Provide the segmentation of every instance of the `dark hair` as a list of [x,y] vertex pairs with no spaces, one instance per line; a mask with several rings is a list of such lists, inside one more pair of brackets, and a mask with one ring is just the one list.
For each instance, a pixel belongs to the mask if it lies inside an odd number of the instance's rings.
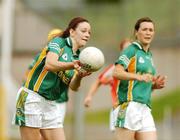
[[140,26],[141,23],[144,22],[152,22],[154,24],[152,20],[148,17],[144,17],[139,19],[138,19],[134,27],[134,30],[137,31],[139,30]]
[[84,22],[88,22],[89,24],[89,21],[88,20],[83,18],[84,17],[76,17],[74,18],[70,21],[70,22],[68,26],[65,30],[61,36],[61,37],[65,38],[69,36],[70,34],[69,30],[70,32],[70,29],[74,29],[74,31],[77,27],[79,23]]

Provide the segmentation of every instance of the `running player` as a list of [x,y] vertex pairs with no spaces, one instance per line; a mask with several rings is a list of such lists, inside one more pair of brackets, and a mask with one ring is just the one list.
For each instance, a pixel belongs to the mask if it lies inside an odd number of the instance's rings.
[[[112,76],[113,71],[115,67],[115,65],[114,64],[110,64],[107,68],[105,68],[103,72],[99,75],[95,82],[94,82],[90,88],[88,93],[84,100],[84,103],[85,107],[89,107],[91,104],[93,96],[97,93],[98,88],[102,85],[106,85],[110,86],[111,90],[112,104],[112,108],[110,112],[110,129],[113,133],[115,129],[115,123],[116,121],[118,108],[117,107],[119,103],[118,104],[117,91],[117,87],[120,80],[118,80]],[[120,51],[121,51],[127,47],[131,44],[131,40],[129,39],[125,39],[121,41],[120,46]]]

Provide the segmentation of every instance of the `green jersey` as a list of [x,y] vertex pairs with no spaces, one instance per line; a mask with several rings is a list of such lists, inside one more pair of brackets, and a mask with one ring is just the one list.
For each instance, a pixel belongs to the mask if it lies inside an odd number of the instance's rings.
[[[146,52],[142,49],[141,45],[137,42],[133,42],[130,46],[121,53],[119,58],[116,62],[115,64],[120,64],[124,67],[127,72],[140,74],[144,74],[148,73],[152,75],[155,75],[155,69],[152,58],[152,55],[150,51]],[[119,83],[118,94],[119,102],[122,103],[132,101],[139,102],[145,104],[147,104],[150,108],[151,100],[150,102],[152,90],[152,82],[145,82],[134,80],[121,80],[120,85]]]
[[58,102],[64,102],[68,101],[68,90],[69,84],[73,76],[74,76],[75,70],[69,70],[54,72],[48,71],[44,68],[45,64],[46,56],[49,51],[56,53],[59,57],[59,61],[64,62],[71,62],[76,59],[77,60],[79,59],[79,55],[80,51],[78,50],[75,55],[74,53],[73,55],[72,47],[72,43],[70,38],[63,38],[57,37],[47,44],[49,45],[43,49],[35,63],[28,75],[27,79],[25,83],[25,87],[36,92],[42,96],[49,100],[55,100]]

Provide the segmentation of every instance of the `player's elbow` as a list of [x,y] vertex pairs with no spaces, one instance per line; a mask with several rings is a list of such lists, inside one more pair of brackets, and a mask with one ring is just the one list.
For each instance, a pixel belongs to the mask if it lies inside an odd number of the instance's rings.
[[46,63],[44,67],[47,71],[52,71],[52,69],[50,65]]
[[47,63],[46,63],[44,67],[44,69],[46,69],[48,71],[56,72],[57,71],[56,68],[55,70],[53,66]]
[[115,69],[113,72],[112,76],[116,78],[118,78],[118,71]]
[[76,87],[70,86],[71,90],[74,91],[78,91],[79,87]]
[[79,87],[80,87],[80,83],[75,82],[71,82],[69,85],[70,89],[74,91],[78,91]]
[[116,77],[115,78],[120,80],[124,80],[125,71],[123,66],[121,65],[116,65],[115,69],[114,70],[112,75],[114,76],[112,77]]

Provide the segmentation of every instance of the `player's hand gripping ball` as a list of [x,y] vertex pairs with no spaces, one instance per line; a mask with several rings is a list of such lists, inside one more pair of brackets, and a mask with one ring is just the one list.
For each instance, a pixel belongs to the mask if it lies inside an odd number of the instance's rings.
[[98,70],[103,66],[105,61],[104,56],[101,50],[95,47],[91,46],[89,47],[87,47],[81,51],[80,56],[79,54],[79,59],[83,69],[85,69],[85,70],[90,72],[94,72]]

